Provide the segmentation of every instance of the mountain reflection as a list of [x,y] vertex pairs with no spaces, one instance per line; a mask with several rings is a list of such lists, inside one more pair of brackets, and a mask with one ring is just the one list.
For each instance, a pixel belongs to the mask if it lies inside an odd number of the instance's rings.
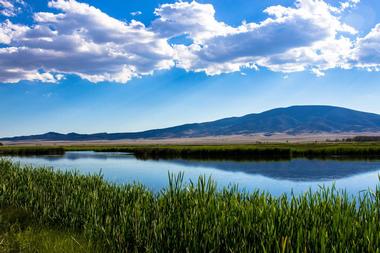
[[250,161],[246,162],[224,161],[200,161],[172,160],[167,162],[175,163],[184,166],[210,168],[227,171],[243,172],[249,174],[256,174],[275,179],[295,181],[319,181],[334,180],[374,171],[380,170],[380,161],[362,161],[358,160],[352,161],[330,160],[320,160],[296,159],[295,160],[283,161],[274,161],[269,162],[263,161]]
[[[280,180],[298,181],[307,182],[327,181],[340,179],[370,172],[380,171],[380,160],[369,160],[371,161],[359,160],[350,161],[344,160],[317,160],[299,159],[284,161],[234,161],[190,160],[177,159],[173,160],[149,160],[149,165],[154,169],[154,163],[164,163],[173,164],[185,168],[192,167],[232,172],[241,172],[252,175],[259,175],[270,178]],[[132,154],[122,153],[86,152],[67,152],[62,156],[40,156],[39,158],[52,162],[64,159],[72,161],[91,159],[93,162],[110,160],[120,162],[120,166],[123,166],[123,160],[137,160]]]

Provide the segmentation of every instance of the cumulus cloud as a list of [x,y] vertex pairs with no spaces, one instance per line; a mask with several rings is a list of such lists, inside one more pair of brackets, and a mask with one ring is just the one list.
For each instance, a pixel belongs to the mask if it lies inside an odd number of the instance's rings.
[[16,25],[7,19],[0,27],[0,42],[9,46],[0,50],[0,82],[17,82],[21,80],[39,80],[49,82],[57,81],[57,74],[74,74],[92,82],[109,81],[124,83],[135,77],[150,74],[155,70],[168,69],[173,66],[173,56],[174,52],[166,40],[159,37],[148,29],[142,23],[135,21],[127,23],[118,20],[87,4],[73,1],[56,0],[49,2],[49,7],[56,9],[59,13],[42,12],[34,14],[35,25],[31,26]]
[[26,4],[25,3],[23,0],[0,0],[0,15],[2,15],[8,17],[12,17],[17,15]]
[[[356,6],[360,0],[349,0],[333,6],[322,0],[297,0],[293,6],[285,7],[280,5],[272,6],[264,10],[267,18],[257,23],[242,22],[240,26],[232,26],[216,19],[214,7],[210,4],[203,4],[196,2],[179,2],[161,5],[154,10],[156,17],[149,26],[135,20],[128,22],[121,21],[112,17],[92,6],[72,0],[51,0],[48,4],[52,11],[34,13],[32,26],[12,22],[11,16],[0,24],[0,82],[18,82],[22,80],[29,80],[53,83],[63,79],[65,75],[76,75],[92,82],[110,81],[124,83],[135,77],[139,77],[175,67],[196,72],[204,72],[210,75],[240,71],[245,68],[261,69],[266,68],[272,71],[286,73],[302,71],[309,71],[318,76],[323,76],[326,70],[336,68],[352,68],[359,67],[374,70],[380,69],[380,23],[367,35],[362,38],[356,38],[357,32],[354,28],[344,23],[340,18],[343,12]],[[22,0],[0,0],[0,7],[11,9]],[[180,38],[179,43],[169,44],[174,38]],[[190,43],[180,42],[184,36]],[[130,15],[137,16],[139,11]]]
[[25,26],[19,25],[14,24],[8,20],[7,20],[0,24],[0,43],[5,44],[9,44],[18,37],[22,34],[27,30],[29,29],[29,28]]
[[210,4],[201,4],[194,1],[190,3],[186,2],[177,2],[173,4],[164,4],[155,9],[155,14],[160,17],[153,21],[152,28],[155,32],[165,38],[171,38],[183,35],[187,35],[196,42],[201,42],[206,39],[221,35],[225,35],[234,32],[235,29],[222,22],[218,22],[215,18],[215,8]]
[[377,24],[365,37],[358,39],[355,49],[353,53],[353,58],[357,63],[358,66],[370,70],[380,71],[380,24]]
[[[294,7],[273,6],[264,10],[270,17],[260,23],[244,23],[239,27],[233,28],[229,27],[225,29],[225,33],[210,32],[214,36],[203,39],[189,46],[176,45],[178,65],[190,71],[204,71],[210,75],[236,71],[246,67],[264,66],[274,71],[289,72],[302,71],[309,69],[319,74],[322,70],[337,67],[347,51],[341,49],[342,43],[345,49],[350,45],[349,40],[341,34],[356,34],[355,29],[341,22],[339,17],[335,16],[329,4],[319,0],[299,0]],[[179,31],[187,31],[188,27],[180,28]],[[207,22],[204,27],[208,27]]]

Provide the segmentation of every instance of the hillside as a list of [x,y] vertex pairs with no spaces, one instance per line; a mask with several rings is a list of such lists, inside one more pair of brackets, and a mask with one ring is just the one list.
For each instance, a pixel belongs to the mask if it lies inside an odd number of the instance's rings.
[[291,107],[274,109],[256,114],[250,114],[240,117],[236,117],[226,118],[210,122],[187,124],[168,128],[151,130],[147,131],[130,133],[108,133],[86,134],[79,134],[75,133],[63,134],[52,132],[40,135],[22,136],[0,139],[4,141],[29,141],[33,140],[50,141],[79,141],[102,140],[143,139],[191,138],[196,137],[239,135],[247,135],[251,134],[264,133],[268,135],[275,133],[283,133],[293,135],[303,134],[307,133],[311,134],[324,133],[347,133],[380,132],[380,115],[371,113],[362,112],[344,108],[331,106],[293,106]]

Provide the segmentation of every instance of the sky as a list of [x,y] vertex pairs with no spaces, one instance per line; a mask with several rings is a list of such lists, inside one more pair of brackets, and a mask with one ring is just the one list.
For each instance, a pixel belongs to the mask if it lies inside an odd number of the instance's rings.
[[75,0],[0,0],[0,137],[46,133],[52,131],[66,133],[128,132],[167,127],[185,123],[209,121],[226,117],[257,113],[273,108],[297,105],[333,105],[380,114],[380,0],[344,0],[340,1],[316,0],[249,0],[197,1],[109,0],[105,1]]

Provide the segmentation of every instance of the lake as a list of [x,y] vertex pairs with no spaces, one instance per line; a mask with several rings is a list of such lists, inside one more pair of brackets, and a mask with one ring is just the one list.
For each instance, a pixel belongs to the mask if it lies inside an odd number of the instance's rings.
[[186,182],[195,181],[201,175],[211,176],[217,183],[221,187],[238,184],[240,189],[252,191],[257,189],[268,192],[275,196],[292,193],[300,194],[310,189],[314,191],[321,186],[330,186],[334,184],[339,189],[344,189],[350,194],[357,194],[361,191],[370,189],[374,190],[379,183],[380,165],[380,160],[363,161],[359,160],[352,161],[330,160],[316,160],[298,159],[287,161],[246,161],[242,162],[232,161],[199,161],[178,159],[172,160],[138,160],[133,155],[125,153],[113,153],[85,151],[86,152],[67,152],[62,156],[13,157],[10,159],[26,164],[51,167],[62,170],[77,170],[84,174],[92,174],[101,172],[108,181],[121,184],[139,182],[156,192],[168,185],[168,173],[178,174],[183,171]]

